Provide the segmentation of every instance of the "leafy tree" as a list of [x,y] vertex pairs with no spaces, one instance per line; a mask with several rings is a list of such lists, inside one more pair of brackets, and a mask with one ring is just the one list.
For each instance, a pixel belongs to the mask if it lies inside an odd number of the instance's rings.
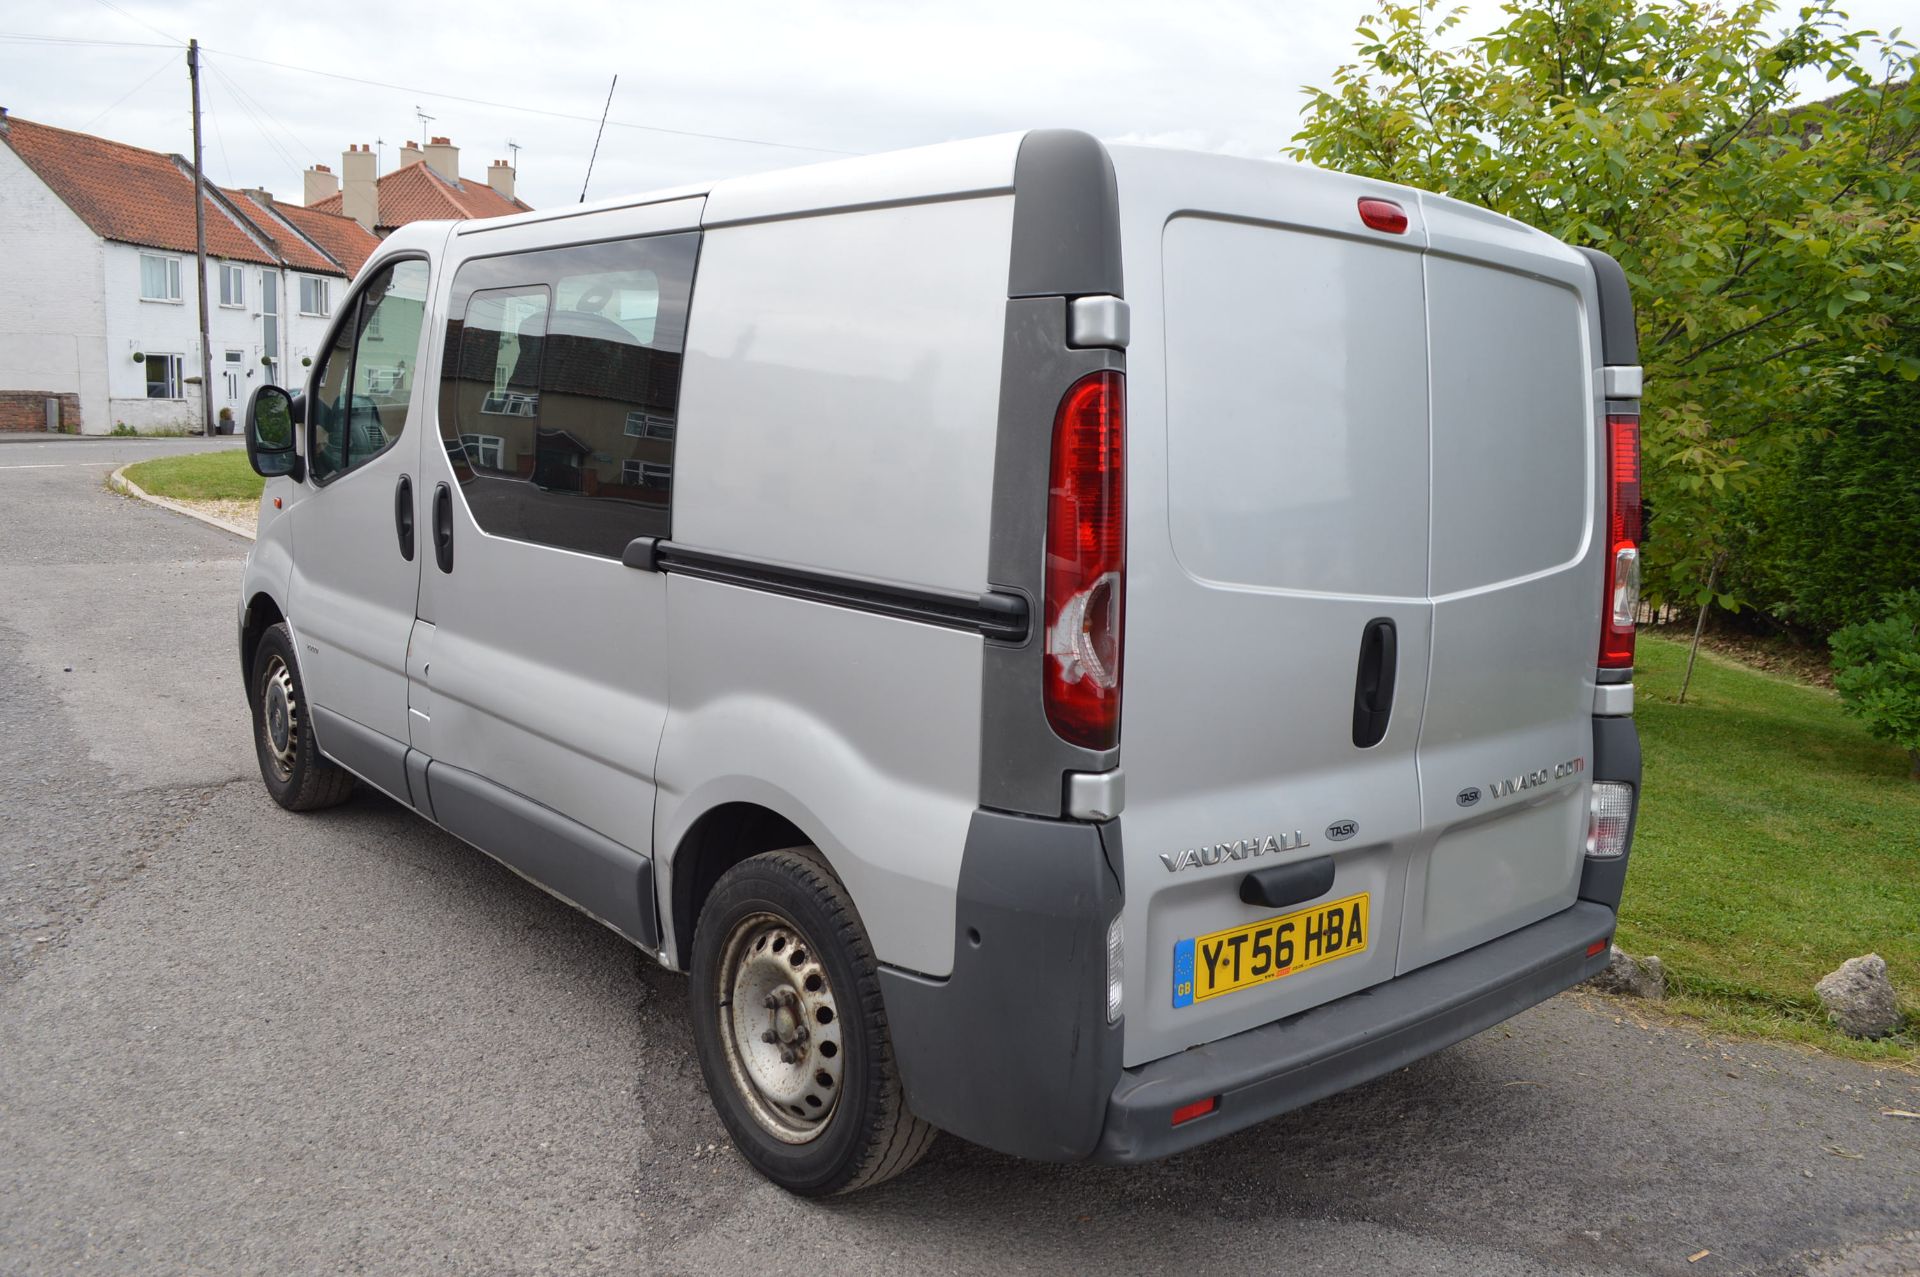
[[[1649,510],[1646,586],[1654,600],[1704,600],[1708,565],[1728,544],[1733,497],[1817,431],[1806,411],[1840,371],[1857,367],[1920,377],[1920,358],[1907,323],[1920,281],[1920,101],[1912,45],[1851,29],[1831,2],[1811,5],[1777,33],[1770,0],[1723,7],[1700,0],[1511,0],[1499,30],[1459,44],[1447,43],[1463,13],[1432,0],[1379,0],[1379,10],[1359,26],[1358,62],[1337,69],[1330,88],[1310,88],[1308,117],[1291,153],[1314,163],[1451,194],[1616,256],[1634,288],[1647,386],[1643,409],[1643,483]],[[1795,80],[1819,73],[1845,90],[1824,103],[1793,106]]]
[[1908,590],[1885,601],[1887,614],[1881,619],[1850,626],[1836,632],[1831,640],[1835,671],[1835,685],[1846,711],[1866,720],[1870,732],[1907,750],[1913,779],[1920,782],[1920,590]]
[[1771,619],[1816,636],[1879,616],[1886,595],[1920,587],[1920,382],[1906,382],[1893,375],[1863,371],[1837,380],[1829,400],[1810,419],[1823,431],[1799,450],[1789,463],[1765,473],[1752,493],[1742,495],[1730,562],[1733,589]]

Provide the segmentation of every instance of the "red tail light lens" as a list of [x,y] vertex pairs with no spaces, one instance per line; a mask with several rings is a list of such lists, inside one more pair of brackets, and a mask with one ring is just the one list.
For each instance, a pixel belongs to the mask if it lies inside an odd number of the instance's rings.
[[1640,588],[1639,543],[1643,532],[1640,472],[1639,416],[1623,413],[1607,417],[1610,472],[1602,636],[1599,655],[1600,668],[1631,668],[1634,657],[1635,618]]
[[1388,233],[1401,234],[1407,232],[1408,218],[1400,205],[1388,200],[1376,198],[1360,198],[1358,202],[1358,210],[1364,225],[1372,229]]
[[1125,582],[1125,417],[1124,378],[1118,371],[1101,371],[1083,377],[1069,388],[1057,409],[1051,452],[1045,579],[1045,712],[1054,731],[1069,743],[1093,750],[1113,749],[1118,740]]

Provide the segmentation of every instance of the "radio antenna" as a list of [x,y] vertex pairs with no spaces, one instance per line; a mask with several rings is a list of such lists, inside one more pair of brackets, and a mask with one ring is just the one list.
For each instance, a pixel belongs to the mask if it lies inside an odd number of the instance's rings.
[[578,203],[584,203],[594,164],[597,159],[597,150],[604,132],[605,125],[618,79],[617,74],[612,79],[607,100],[596,136],[583,184],[582,190]]

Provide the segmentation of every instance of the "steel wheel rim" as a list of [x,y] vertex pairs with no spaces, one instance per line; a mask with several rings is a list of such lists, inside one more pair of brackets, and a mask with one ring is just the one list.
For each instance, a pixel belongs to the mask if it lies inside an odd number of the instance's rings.
[[740,920],[726,938],[715,981],[723,1050],[735,1088],[762,1129],[785,1144],[806,1144],[819,1137],[836,1111],[843,1078],[844,1058],[838,1007],[825,969],[813,947],[793,924],[772,914],[759,913]]
[[299,744],[298,704],[291,671],[282,657],[276,654],[270,656],[262,678],[260,701],[260,724],[261,738],[276,773],[283,782],[291,779]]

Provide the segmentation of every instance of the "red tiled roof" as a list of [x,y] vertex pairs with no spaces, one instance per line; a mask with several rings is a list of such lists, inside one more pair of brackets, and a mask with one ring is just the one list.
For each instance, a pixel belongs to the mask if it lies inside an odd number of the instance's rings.
[[[195,252],[194,180],[178,158],[10,116],[0,137],[98,236],[114,241],[187,253]],[[231,260],[279,265],[277,256],[259,243],[210,192],[204,203],[207,253]]]
[[[456,184],[443,179],[426,161],[415,161],[378,178],[379,206],[376,225],[386,230],[416,221],[442,219],[461,220],[508,215],[532,210],[531,206],[517,199],[508,200],[482,181],[463,178]],[[310,207],[322,212],[341,213],[343,196],[337,193]]]
[[267,238],[288,267],[304,271],[334,274],[342,273],[342,266],[276,219],[271,202],[265,202],[245,191],[222,188],[221,194],[233,203],[258,233]]
[[343,267],[350,276],[356,274],[380,243],[379,238],[348,217],[309,209],[276,201],[274,211],[293,225]]
[[377,246],[380,240],[349,218],[274,201],[264,202],[249,192],[223,189],[222,193],[237,204],[255,227],[271,238],[290,267],[319,273],[355,275]]

